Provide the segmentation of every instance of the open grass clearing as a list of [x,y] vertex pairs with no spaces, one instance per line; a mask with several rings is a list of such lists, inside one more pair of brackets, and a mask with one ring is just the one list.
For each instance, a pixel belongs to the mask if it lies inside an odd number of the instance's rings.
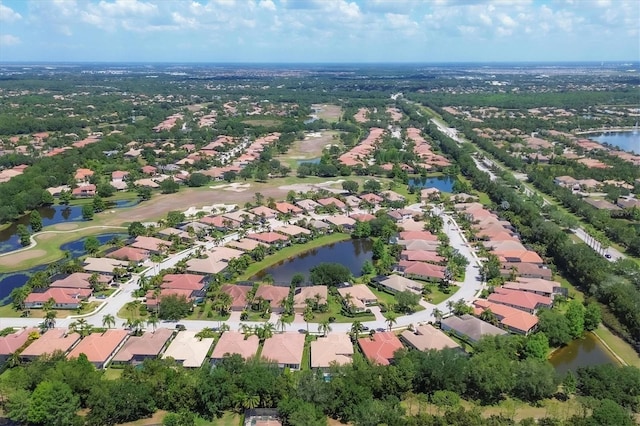
[[250,278],[260,271],[280,262],[312,249],[326,245],[350,239],[349,234],[339,233],[334,233],[329,235],[325,235],[303,244],[296,244],[286,247],[272,255],[265,257],[262,261],[251,264],[244,273],[239,276],[237,280],[242,281],[248,280]]
[[275,119],[271,117],[265,118],[260,117],[258,118],[254,118],[242,120],[242,123],[252,126],[257,127],[261,126],[264,127],[274,127],[280,125],[282,122],[282,120]]
[[601,324],[598,329],[594,330],[593,333],[603,341],[608,346],[610,350],[627,364],[633,366],[640,368],[640,357],[636,351],[627,343],[622,339],[615,335],[607,328]]
[[316,114],[320,120],[322,119],[328,122],[337,122],[342,115],[342,109],[339,105],[323,104],[312,104],[312,108],[316,110]]

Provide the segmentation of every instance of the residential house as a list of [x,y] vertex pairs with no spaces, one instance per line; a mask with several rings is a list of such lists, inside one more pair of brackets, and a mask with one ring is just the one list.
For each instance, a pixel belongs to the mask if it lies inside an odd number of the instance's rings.
[[346,204],[338,199],[334,197],[330,197],[326,198],[318,199],[317,201],[321,206],[326,207],[333,205],[336,208],[342,211],[346,210]]
[[515,290],[531,292],[533,293],[552,298],[555,294],[559,294],[563,293],[563,289],[559,283],[554,281],[536,278],[525,278],[521,277],[516,279],[516,281],[509,281],[504,283],[502,287],[511,290]]
[[230,241],[227,246],[235,248],[240,250],[244,252],[249,252],[253,250],[259,246],[267,247],[268,245],[253,239],[243,238],[244,239]]
[[149,250],[140,249],[128,246],[126,246],[115,250],[106,254],[105,257],[110,258],[141,263],[149,259],[150,255]]
[[400,338],[406,345],[417,350],[423,351],[436,350],[440,350],[448,348],[460,349],[460,345],[443,332],[429,324],[415,326],[415,331],[407,330],[403,331]]
[[399,233],[399,240],[412,240],[433,241],[438,241],[437,235],[434,235],[428,231],[403,231]]
[[217,230],[223,231],[230,229],[235,229],[241,226],[241,222],[222,216],[208,216],[200,219],[199,222]]
[[259,347],[259,338],[255,335],[251,335],[247,337],[242,333],[235,331],[225,331],[216,344],[211,356],[211,361],[214,365],[220,362],[225,356],[237,354],[241,356],[245,360],[255,356]]
[[311,299],[319,305],[327,304],[328,288],[324,285],[316,285],[314,286],[299,287],[295,289],[294,298],[294,310],[297,312],[302,312],[306,309],[307,305],[306,300]]
[[128,262],[115,259],[107,258],[106,257],[102,258],[86,257],[83,262],[83,269],[90,273],[95,273],[108,275],[112,275],[115,268],[128,268]]
[[260,285],[255,294],[255,299],[261,298],[269,302],[270,306],[272,312],[277,313],[281,313],[283,310],[283,301],[287,299],[289,292],[289,287],[283,287],[271,285]]
[[338,215],[336,216],[331,216],[324,218],[324,222],[325,221],[336,227],[341,228],[345,230],[351,230],[355,226],[356,220],[353,219],[345,215]]
[[130,245],[131,247],[147,251],[151,253],[160,253],[170,246],[169,242],[158,238],[152,237],[142,236],[138,236]]
[[172,358],[186,368],[200,368],[208,354],[210,349],[214,342],[215,338],[204,338],[200,339],[195,336],[198,332],[186,330],[179,332],[171,342],[163,355],[163,359]]
[[101,369],[105,368],[111,359],[124,343],[129,336],[128,330],[113,329],[109,329],[102,333],[93,333],[81,340],[70,352],[67,357],[68,359],[77,358],[82,354],[85,354],[87,358],[96,368]]
[[16,352],[20,350],[29,340],[30,334],[37,331],[32,328],[24,328],[4,336],[0,337],[0,366],[4,365],[7,360]]
[[475,308],[474,313],[479,316],[486,310],[490,310],[500,322],[502,326],[515,333],[526,335],[534,331],[538,323],[538,318],[534,315],[527,312],[504,305],[496,303],[493,303],[483,299],[477,299],[474,303]]
[[400,259],[403,260],[413,262],[424,262],[436,264],[440,264],[445,262],[445,258],[441,256],[437,255],[437,253],[433,251],[421,250],[404,250],[401,252]]
[[275,218],[278,213],[279,212],[275,210],[265,206],[259,206],[249,210],[249,212],[258,217],[266,219],[271,219]]
[[277,247],[281,247],[285,245],[289,242],[289,237],[280,233],[274,232],[264,232],[260,233],[252,233],[247,235],[247,238],[255,240],[265,244],[272,245]]
[[395,352],[404,347],[396,335],[392,332],[377,332],[371,336],[358,339],[358,344],[362,352],[369,361],[381,365],[389,365],[392,360],[393,360]]
[[330,333],[324,337],[320,337],[316,340],[311,342],[310,346],[311,364],[311,368],[318,369],[325,371],[329,369],[332,365],[345,365],[353,363],[354,347],[348,335],[344,333]]
[[92,184],[85,184],[77,187],[72,190],[72,195],[75,197],[85,198],[90,197],[94,197],[96,194],[96,185]]
[[33,360],[45,355],[50,355],[56,352],[66,354],[79,342],[81,337],[79,333],[74,332],[70,332],[65,328],[52,328],[41,334],[39,338],[35,340],[20,354],[22,359],[27,360]]
[[247,306],[248,302],[247,298],[247,294],[252,290],[252,286],[248,286],[229,284],[225,284],[221,286],[220,291],[225,293],[232,297],[231,311],[240,311],[244,310]]
[[360,198],[367,203],[372,205],[375,206],[379,205],[384,199],[378,195],[372,193],[368,193],[368,194],[361,195]]
[[187,261],[187,271],[194,274],[198,274],[207,275],[216,274],[221,272],[228,266],[227,262],[218,260],[213,257],[209,256],[203,259],[199,258],[193,258]]
[[305,199],[303,200],[297,201],[295,204],[302,209],[307,212],[314,212],[316,208],[321,207],[321,204],[313,200],[309,199]]
[[131,336],[125,343],[112,360],[112,364],[125,364],[138,365],[148,359],[154,359],[158,358],[173,335],[173,331],[166,328],[160,328],[152,332],[147,331],[142,336]]
[[539,308],[550,308],[553,304],[553,298],[531,292],[507,289],[503,287],[496,287],[493,293],[488,296],[488,301],[501,304],[525,311],[534,315]]
[[293,370],[298,370],[301,368],[303,353],[305,342],[305,335],[298,333],[283,333],[281,334],[276,334],[265,340],[261,354],[262,357],[277,364],[281,368],[287,368]]
[[551,280],[553,274],[552,273],[551,269],[539,264],[529,263],[524,262],[520,263],[502,262],[500,272],[502,277],[510,277],[513,273],[518,277],[527,278]]
[[[62,276],[51,283],[49,287],[52,288],[64,288],[87,289],[91,289],[91,285],[89,281],[92,274],[76,272],[65,276]],[[105,284],[109,284],[113,278],[105,275],[99,275],[99,281]]]
[[420,200],[424,202],[427,202],[436,200],[440,199],[440,194],[441,194],[440,190],[434,187],[429,187],[431,188],[427,188],[421,189],[420,196]]
[[453,316],[446,318],[441,321],[441,327],[443,331],[450,331],[460,337],[470,341],[472,343],[476,342],[486,335],[504,335],[508,332],[468,314],[460,316]]
[[305,228],[295,225],[286,224],[275,229],[274,231],[285,235],[299,242],[304,242],[311,233],[311,231]]
[[207,284],[204,276],[196,274],[190,274],[187,273],[183,274],[167,274],[163,276],[163,281],[160,287],[163,289],[170,289],[195,290],[201,290],[205,288]]
[[303,211],[300,207],[287,202],[277,202],[276,205],[276,210],[281,213],[284,214],[291,214],[296,215],[304,212]]
[[388,275],[390,276],[384,277],[377,281],[378,285],[382,287],[390,292],[395,293],[405,291],[410,291],[416,293],[421,293],[424,287],[422,284],[407,278],[397,275]]
[[351,286],[338,288],[337,291],[343,299],[343,303],[352,305],[356,312],[364,312],[370,306],[377,304],[378,301],[374,293],[364,284],[358,284]]
[[398,265],[398,270],[403,273],[405,277],[417,279],[426,281],[439,282],[445,279],[445,271],[447,269],[443,266],[416,261],[401,260]]
[[81,306],[82,302],[88,299],[92,294],[91,290],[85,289],[63,288],[49,288],[45,289],[34,289],[26,298],[24,302],[25,308],[32,309],[43,308],[45,304],[51,300],[54,302],[53,307],[55,309],[77,309]]

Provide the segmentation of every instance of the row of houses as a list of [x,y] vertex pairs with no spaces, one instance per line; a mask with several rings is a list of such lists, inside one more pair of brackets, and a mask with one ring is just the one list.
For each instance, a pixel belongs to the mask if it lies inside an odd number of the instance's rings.
[[91,297],[96,286],[107,287],[114,284],[114,280],[113,275],[105,274],[97,274],[95,283],[92,283],[92,273],[75,272],[71,274],[55,276],[47,288],[36,288],[24,299],[24,305],[26,309],[42,308],[48,303],[53,303],[52,309],[78,309],[82,303]]

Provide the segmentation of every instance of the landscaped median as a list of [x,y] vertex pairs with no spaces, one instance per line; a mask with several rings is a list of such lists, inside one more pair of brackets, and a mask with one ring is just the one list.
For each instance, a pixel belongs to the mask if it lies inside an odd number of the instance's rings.
[[296,244],[280,250],[274,254],[266,257],[261,261],[251,264],[244,273],[237,278],[237,281],[243,281],[249,279],[262,270],[280,262],[315,248],[338,242],[347,240],[351,238],[348,234],[340,233],[335,233],[323,236],[303,244]]

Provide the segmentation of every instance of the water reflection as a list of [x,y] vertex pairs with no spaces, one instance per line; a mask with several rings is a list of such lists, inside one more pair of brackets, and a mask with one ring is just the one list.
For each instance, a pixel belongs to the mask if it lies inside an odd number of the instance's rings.
[[584,337],[573,341],[568,345],[555,351],[549,359],[551,363],[555,368],[558,374],[563,375],[570,371],[575,372],[578,368],[611,363],[618,363],[615,358],[602,344],[596,336],[591,333],[586,333]]

